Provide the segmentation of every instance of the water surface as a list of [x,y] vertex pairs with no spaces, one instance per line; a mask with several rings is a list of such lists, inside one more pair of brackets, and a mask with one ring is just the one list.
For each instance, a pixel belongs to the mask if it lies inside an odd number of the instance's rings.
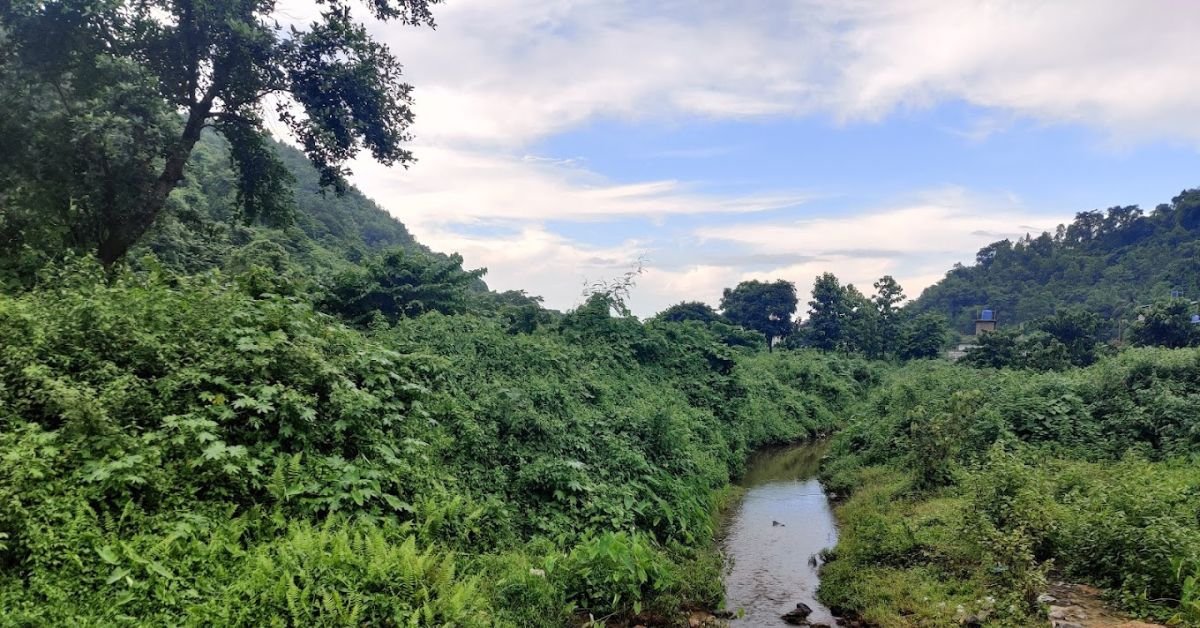
[[727,608],[745,613],[742,618],[732,623],[737,626],[784,626],[780,617],[802,601],[814,609],[809,622],[837,625],[830,611],[815,600],[818,578],[817,567],[809,561],[822,550],[833,546],[837,539],[835,521],[825,494],[815,476],[828,443],[811,443],[761,451],[752,457],[740,485],[747,489],[741,504],[733,511],[727,527],[724,547],[727,563],[725,583]]

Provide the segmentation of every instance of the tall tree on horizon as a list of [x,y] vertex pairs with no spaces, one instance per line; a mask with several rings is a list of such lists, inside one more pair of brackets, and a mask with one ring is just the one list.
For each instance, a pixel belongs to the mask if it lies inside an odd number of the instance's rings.
[[783,280],[768,282],[753,280],[739,283],[735,288],[724,290],[719,309],[728,320],[745,328],[761,332],[766,338],[768,350],[772,350],[774,340],[788,335],[793,329],[793,320],[798,304],[796,289],[793,283]]

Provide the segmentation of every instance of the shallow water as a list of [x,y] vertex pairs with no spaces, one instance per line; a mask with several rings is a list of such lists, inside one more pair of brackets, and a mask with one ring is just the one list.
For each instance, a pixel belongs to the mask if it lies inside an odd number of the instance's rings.
[[802,445],[762,451],[752,457],[740,485],[747,489],[744,498],[729,520],[723,545],[727,561],[725,584],[727,608],[734,611],[742,610],[743,616],[732,623],[737,626],[784,626],[781,616],[803,601],[813,609],[809,622],[837,625],[830,611],[815,600],[818,578],[817,569],[809,559],[837,542],[835,520],[824,492],[815,476],[827,446],[826,442]]

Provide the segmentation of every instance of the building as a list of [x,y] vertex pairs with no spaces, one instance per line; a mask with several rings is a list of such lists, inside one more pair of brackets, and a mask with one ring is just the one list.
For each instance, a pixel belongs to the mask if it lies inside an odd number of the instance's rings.
[[985,332],[995,331],[997,324],[994,311],[990,309],[985,309],[981,311],[979,318],[975,319],[975,335],[978,336]]

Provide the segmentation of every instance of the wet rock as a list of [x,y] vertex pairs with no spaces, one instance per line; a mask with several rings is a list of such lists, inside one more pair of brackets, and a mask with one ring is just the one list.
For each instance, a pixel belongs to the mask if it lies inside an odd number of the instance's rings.
[[781,616],[786,623],[793,625],[808,625],[807,618],[812,612],[812,608],[802,602],[797,604],[795,609]]
[[736,618],[736,613],[733,611],[725,609],[717,610],[712,613],[715,618],[726,620],[730,620]]

